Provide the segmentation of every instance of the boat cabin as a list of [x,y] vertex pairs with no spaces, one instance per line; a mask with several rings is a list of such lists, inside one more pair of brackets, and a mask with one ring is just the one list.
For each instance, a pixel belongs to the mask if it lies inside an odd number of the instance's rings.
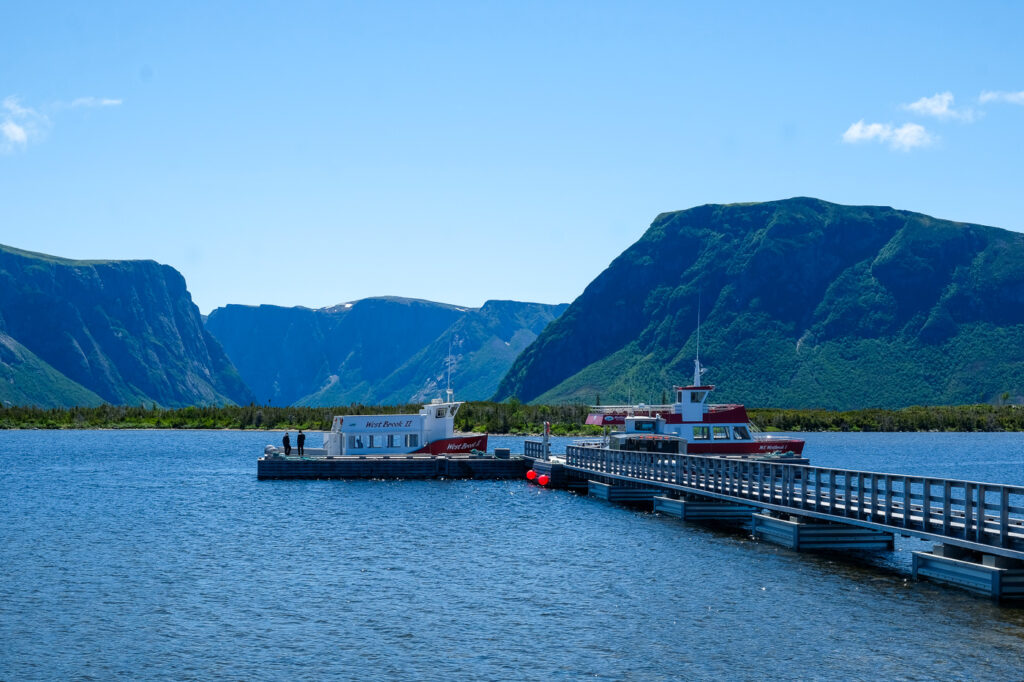
[[404,454],[424,450],[431,442],[452,438],[454,434],[454,418],[461,404],[457,402],[444,402],[440,399],[434,399],[430,404],[424,405],[418,414],[334,416],[331,430],[324,435],[324,446],[327,456]]
[[[755,439],[748,424],[727,424],[689,420],[684,417],[682,424],[674,420],[668,421],[658,414],[653,417],[626,417],[626,433],[647,433],[676,436],[694,443],[714,441],[715,442],[750,442]],[[674,410],[680,407],[680,402],[673,405]],[[679,392],[685,390],[676,388]],[[698,399],[705,399],[707,395]]]
[[634,432],[626,433],[619,432],[610,435],[609,447],[614,450],[653,452],[671,454],[686,454],[686,440],[672,435],[664,435],[652,433],[638,433]]

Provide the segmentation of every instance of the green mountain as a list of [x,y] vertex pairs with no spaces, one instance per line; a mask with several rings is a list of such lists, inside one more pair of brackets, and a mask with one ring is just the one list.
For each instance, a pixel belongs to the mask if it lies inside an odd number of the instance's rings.
[[449,345],[452,353],[452,382],[460,399],[482,399],[490,396],[514,359],[565,307],[491,300],[478,310],[420,300],[388,297],[365,299],[323,309],[231,305],[214,310],[206,320],[207,329],[216,336],[258,399],[281,405],[338,405],[351,403],[396,404],[438,397],[446,386]]
[[181,276],[175,269],[149,261],[75,261],[0,245],[0,402],[7,404],[31,404],[49,407],[108,403],[119,404],[155,403],[168,407],[250,401],[252,397],[215,339],[206,332]]
[[658,216],[642,238],[620,255],[519,357],[501,383],[494,398],[544,402],[583,400],[660,402],[663,389],[691,382],[697,343],[696,322],[701,308],[700,357],[707,370],[703,381],[718,385],[714,400],[744,402],[753,406],[851,408],[967,403],[1024,398],[1024,234],[984,226],[952,222],[887,207],[842,206],[806,197],[764,203],[703,206]]

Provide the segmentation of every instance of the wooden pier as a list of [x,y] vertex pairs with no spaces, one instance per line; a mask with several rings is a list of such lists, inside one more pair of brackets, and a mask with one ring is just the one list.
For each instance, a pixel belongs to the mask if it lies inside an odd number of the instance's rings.
[[654,510],[688,520],[713,520],[745,523],[755,537],[796,549],[829,549],[892,550],[895,534],[935,542],[933,552],[914,552],[913,576],[955,585],[1000,600],[1024,600],[1024,487],[884,473],[825,468],[777,462],[567,446],[564,460],[549,458],[540,443],[527,444],[525,451],[531,466],[547,470],[552,487],[582,487],[605,499],[650,503]]

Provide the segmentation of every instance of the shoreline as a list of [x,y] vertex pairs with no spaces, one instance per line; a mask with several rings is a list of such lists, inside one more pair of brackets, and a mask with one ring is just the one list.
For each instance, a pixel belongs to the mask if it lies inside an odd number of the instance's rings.
[[[150,426],[0,426],[0,433],[7,431],[172,431],[205,432],[274,433],[282,433],[302,430],[307,433],[323,434],[328,431],[314,428],[295,427],[253,428],[168,426],[164,427]],[[771,434],[830,433],[1024,433],[1024,428],[1018,429],[866,429],[859,428],[848,429],[765,429],[765,433]],[[457,431],[459,436],[481,436],[539,438],[544,437],[542,432],[531,433],[513,432],[500,433],[471,431],[467,432]],[[580,433],[550,434],[555,438],[599,438],[602,434]]]

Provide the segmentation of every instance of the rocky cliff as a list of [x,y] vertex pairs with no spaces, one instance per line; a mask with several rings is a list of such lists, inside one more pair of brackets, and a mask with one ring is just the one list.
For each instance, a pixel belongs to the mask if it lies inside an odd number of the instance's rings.
[[1024,394],[1024,235],[992,227],[946,221],[888,207],[843,206],[806,198],[753,204],[711,205],[659,215],[641,239],[619,256],[517,360],[499,386],[496,397],[541,401],[660,401],[664,388],[691,381],[699,305],[701,309],[700,353],[707,370],[705,381],[719,385],[714,399],[767,406],[849,408],[1019,400]]
[[216,340],[206,331],[181,275],[173,268],[150,261],[76,261],[0,246],[0,402],[57,406],[107,402],[115,404],[157,403],[162,406],[248,402],[253,398]]

